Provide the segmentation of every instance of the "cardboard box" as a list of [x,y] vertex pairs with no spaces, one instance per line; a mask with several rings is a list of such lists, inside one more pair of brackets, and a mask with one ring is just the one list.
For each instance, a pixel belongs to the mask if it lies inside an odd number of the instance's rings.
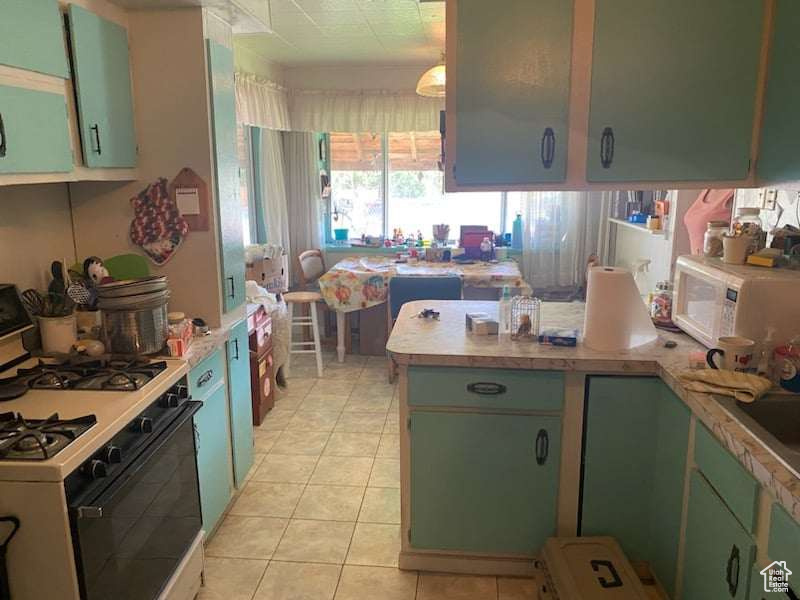
[[288,290],[288,260],[286,255],[282,255],[276,259],[260,258],[256,259],[251,262],[246,263],[246,279],[255,281],[269,292],[274,294],[284,292]]

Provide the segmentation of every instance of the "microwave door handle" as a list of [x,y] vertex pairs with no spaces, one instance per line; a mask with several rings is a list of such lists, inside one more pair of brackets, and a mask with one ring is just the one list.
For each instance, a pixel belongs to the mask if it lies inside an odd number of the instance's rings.
[[175,432],[187,422],[202,406],[202,402],[196,401],[187,401],[182,404],[184,408],[181,414],[166,428],[139,454],[127,461],[123,469],[107,488],[89,505],[81,505],[72,507],[78,519],[94,519],[103,517],[103,507],[108,505],[114,497],[142,468],[171,438]]

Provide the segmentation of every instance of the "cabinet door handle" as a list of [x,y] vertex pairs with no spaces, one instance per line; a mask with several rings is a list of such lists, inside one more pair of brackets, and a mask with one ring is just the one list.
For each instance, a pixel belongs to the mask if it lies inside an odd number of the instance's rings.
[[740,565],[740,552],[737,546],[733,543],[727,563],[726,576],[726,581],[728,585],[728,590],[732,598],[735,598],[738,589]]
[[611,576],[610,580],[602,576],[597,576],[597,580],[602,588],[609,588],[622,587],[623,583],[616,569],[611,561],[605,560],[590,560],[590,564],[594,572],[599,572],[601,567],[607,568]]
[[544,131],[541,142],[541,146],[540,150],[542,163],[545,169],[550,169],[553,163],[555,151],[555,144],[556,142],[553,128],[547,127]]
[[5,157],[7,153],[7,142],[4,124],[3,120],[2,113],[0,113],[0,158]]
[[235,284],[234,277],[231,276],[226,278],[230,283],[230,296],[231,298],[235,298]]
[[537,464],[541,466],[546,463],[549,453],[549,433],[544,429],[540,429],[537,435],[535,443],[535,452]]
[[90,129],[94,134],[95,141],[96,147],[92,150],[98,154],[102,154],[100,138],[99,131],[99,124],[94,124]]
[[212,380],[214,375],[213,370],[209,369],[202,374],[200,376],[197,380],[197,388],[202,387],[210,381]]
[[499,395],[504,394],[507,390],[506,386],[498,383],[490,382],[476,382],[467,385],[467,390],[468,392],[480,395]]
[[239,342],[238,338],[234,338],[233,342],[235,350],[234,360],[239,360],[240,357],[239,352]]
[[602,167],[606,169],[610,168],[613,162],[615,146],[615,138],[613,130],[611,127],[606,127],[603,131],[601,138],[601,144],[600,155]]

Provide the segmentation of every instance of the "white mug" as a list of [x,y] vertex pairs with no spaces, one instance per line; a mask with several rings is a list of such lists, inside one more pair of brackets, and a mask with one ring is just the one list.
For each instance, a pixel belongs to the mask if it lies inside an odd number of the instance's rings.
[[[754,354],[755,342],[747,338],[736,336],[729,337],[720,337],[718,341],[719,348],[715,348],[708,351],[706,358],[709,367],[713,369],[720,369],[747,372],[754,370],[756,366],[754,360]],[[713,359],[718,354],[723,357],[722,366],[718,366]]]

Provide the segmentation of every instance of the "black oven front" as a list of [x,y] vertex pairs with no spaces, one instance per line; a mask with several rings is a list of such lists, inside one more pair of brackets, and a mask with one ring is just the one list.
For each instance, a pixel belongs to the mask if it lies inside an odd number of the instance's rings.
[[187,400],[170,412],[169,416],[142,428],[142,421],[134,422],[121,434],[129,436],[135,430],[146,440],[138,444],[130,457],[112,442],[67,479],[66,486],[76,563],[82,598],[86,600],[150,600],[156,598],[169,580],[201,529],[201,519],[194,430],[192,416],[203,403]]

